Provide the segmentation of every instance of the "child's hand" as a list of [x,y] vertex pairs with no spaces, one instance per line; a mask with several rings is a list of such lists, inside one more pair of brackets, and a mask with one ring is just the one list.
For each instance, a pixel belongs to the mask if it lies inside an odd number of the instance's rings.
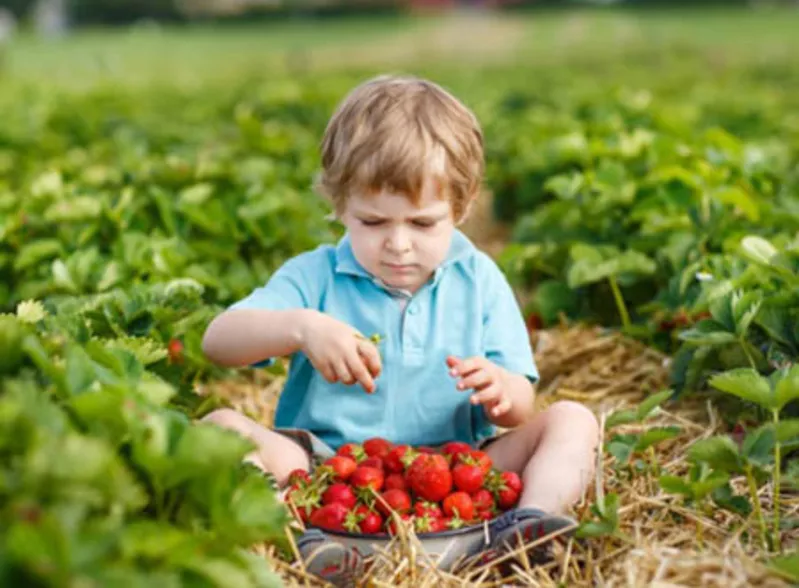
[[458,390],[475,389],[470,399],[473,404],[482,404],[492,417],[498,417],[508,412],[512,407],[512,403],[507,391],[507,371],[484,357],[478,356],[462,360],[451,356],[446,359],[452,376],[461,378],[457,385]]
[[381,373],[381,360],[377,347],[367,339],[362,337],[358,331],[345,323],[319,312],[313,312],[304,318],[301,328],[301,348],[313,365],[328,382],[341,382],[350,386],[358,381],[369,394],[375,391],[374,379]]

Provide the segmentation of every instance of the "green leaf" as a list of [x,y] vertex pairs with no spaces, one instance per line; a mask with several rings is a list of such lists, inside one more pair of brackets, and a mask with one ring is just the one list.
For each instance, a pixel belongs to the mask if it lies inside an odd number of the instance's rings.
[[749,516],[753,509],[751,504],[747,497],[734,495],[730,484],[728,483],[715,489],[711,494],[713,501],[719,506],[744,517]]
[[637,418],[640,422],[649,417],[652,412],[663,402],[673,395],[673,390],[668,389],[649,396],[645,400],[641,402],[637,409]]
[[760,216],[760,208],[757,201],[745,191],[736,186],[727,186],[718,189],[712,193],[712,197],[720,202],[733,206],[741,213],[750,220],[755,221],[759,220]]
[[714,471],[705,478],[698,481],[692,482],[691,486],[694,497],[697,500],[702,500],[719,487],[723,486],[729,482],[729,474],[725,472]]
[[759,427],[755,430],[747,434],[742,445],[742,453],[752,463],[762,466],[768,465],[773,459],[773,453],[776,440],[776,434],[772,423],[768,423]]
[[779,252],[770,242],[763,238],[758,236],[747,236],[741,240],[741,253],[749,260],[761,265],[771,265],[772,261]]
[[247,572],[237,565],[226,559],[206,557],[199,557],[189,561],[185,561],[183,566],[199,574],[209,581],[211,585],[220,588],[259,588],[254,584],[254,579]]
[[776,384],[774,392],[774,400],[771,407],[779,411],[783,409],[785,405],[794,400],[799,399],[799,365],[794,365],[789,368],[780,370],[780,376]]
[[777,439],[780,443],[784,443],[795,440],[799,435],[799,419],[788,419],[784,420],[780,420],[775,426],[776,435]]
[[82,347],[74,345],[69,348],[66,357],[66,383],[71,394],[78,395],[86,392],[89,388],[97,379],[97,375],[90,357]]
[[639,419],[638,412],[631,409],[621,409],[614,412],[607,417],[605,421],[605,429],[608,430],[616,426],[637,422]]
[[582,538],[593,538],[612,535],[615,530],[615,526],[611,522],[605,521],[600,521],[596,522],[592,521],[581,523],[581,524],[575,532],[575,536]]
[[216,472],[221,468],[234,466],[240,462],[253,448],[252,442],[235,432],[220,428],[215,425],[207,423],[199,423],[188,427],[178,442],[173,458],[169,474],[171,485],[187,479],[202,477]]
[[39,239],[30,242],[21,247],[14,260],[14,269],[20,271],[36,265],[45,260],[55,257],[62,256],[64,252],[61,242],[55,239]]
[[635,451],[640,452],[645,450],[649,447],[666,440],[671,439],[679,435],[682,431],[680,427],[674,426],[668,426],[649,429],[640,436],[635,446]]
[[667,492],[673,494],[678,494],[691,498],[693,494],[690,484],[680,477],[671,475],[663,475],[659,477],[659,483],[662,489]]
[[755,403],[765,408],[771,407],[772,401],[772,395],[769,382],[757,372],[750,368],[738,368],[714,376],[709,379],[709,385],[723,392],[734,395],[745,400]]
[[769,561],[768,566],[786,579],[793,582],[799,582],[799,551],[774,557]]
[[560,199],[565,200],[573,200],[584,186],[584,178],[581,173],[577,172],[570,175],[560,175],[550,178],[544,185],[544,189],[553,193]]
[[715,436],[706,439],[702,439],[697,441],[691,445],[688,451],[688,458],[692,461],[696,462],[700,461],[706,463],[714,469],[720,469],[726,471],[739,473],[743,471],[743,464],[737,447],[733,441],[727,436]]
[[134,559],[139,557],[157,560],[167,559],[174,552],[199,543],[198,538],[165,522],[153,520],[133,521],[127,526],[121,539],[121,546],[123,553],[126,558]]
[[627,462],[632,453],[635,442],[634,438],[625,439],[620,437],[618,437],[608,443],[608,452],[615,457],[617,461],[623,464]]
[[706,330],[706,327],[699,327],[703,323],[698,323],[696,327],[684,331],[679,334],[679,338],[689,344],[700,346],[719,346],[737,342],[736,336],[732,333],[720,330],[710,331]]

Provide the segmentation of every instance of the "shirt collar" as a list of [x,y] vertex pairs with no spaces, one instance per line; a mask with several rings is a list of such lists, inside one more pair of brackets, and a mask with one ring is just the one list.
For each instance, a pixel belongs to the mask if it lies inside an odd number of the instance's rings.
[[[335,250],[336,258],[335,273],[348,274],[372,279],[376,279],[362,267],[355,257],[351,246],[350,237],[348,233],[340,239]],[[441,265],[435,271],[433,275],[433,284],[438,282],[444,269],[465,259],[474,252],[475,248],[472,243],[460,230],[456,229],[453,235],[448,253]]]

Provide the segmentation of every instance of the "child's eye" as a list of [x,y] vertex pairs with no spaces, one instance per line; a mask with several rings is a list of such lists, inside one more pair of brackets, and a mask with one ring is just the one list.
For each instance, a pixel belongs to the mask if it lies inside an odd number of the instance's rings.
[[384,223],[384,221],[382,220],[361,220],[362,224],[366,226],[378,226]]
[[414,220],[416,221],[412,221],[415,226],[422,228],[429,228],[433,226],[434,226],[435,222],[429,221],[424,221]]

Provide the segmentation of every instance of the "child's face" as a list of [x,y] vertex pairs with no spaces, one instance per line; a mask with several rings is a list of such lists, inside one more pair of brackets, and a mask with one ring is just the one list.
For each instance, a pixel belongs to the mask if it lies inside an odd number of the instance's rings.
[[449,249],[455,225],[449,200],[439,198],[431,185],[425,185],[418,207],[403,195],[383,191],[375,195],[353,194],[348,197],[341,220],[348,229],[354,254],[359,263],[370,273],[390,286],[415,292],[429,279],[434,271],[445,259]]

